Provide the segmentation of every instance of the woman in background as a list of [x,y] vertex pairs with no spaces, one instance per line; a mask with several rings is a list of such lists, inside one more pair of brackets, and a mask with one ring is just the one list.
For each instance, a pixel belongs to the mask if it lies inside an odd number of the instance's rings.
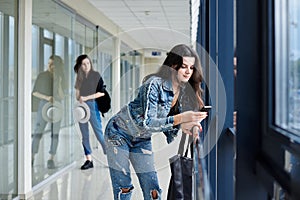
[[[100,113],[95,99],[104,96],[105,94],[101,92],[96,92],[102,90],[103,86],[103,80],[99,72],[95,71],[93,68],[91,60],[87,55],[84,54],[77,57],[75,67],[74,65],[74,70],[77,75],[76,80],[75,86],[76,92],[76,98],[80,103],[85,102],[89,106],[90,110],[90,117],[89,121],[93,129],[97,139],[100,143],[102,147],[104,155],[106,154],[106,150],[104,138],[102,128],[102,123]],[[84,123],[79,123],[80,128],[82,136],[82,143],[84,151],[86,157],[86,161],[84,163],[81,167],[82,170],[87,170],[85,169],[93,168],[93,163],[91,154],[92,150],[90,145],[89,132],[89,127],[88,122]]]

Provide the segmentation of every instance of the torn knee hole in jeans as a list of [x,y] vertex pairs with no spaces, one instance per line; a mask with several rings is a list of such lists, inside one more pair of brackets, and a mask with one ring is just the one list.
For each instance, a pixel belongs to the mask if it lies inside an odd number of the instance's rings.
[[158,191],[156,190],[151,190],[151,193],[152,199],[158,199]]
[[120,192],[124,194],[124,193],[128,193],[132,191],[134,187],[133,186],[129,188],[120,188],[121,191]]

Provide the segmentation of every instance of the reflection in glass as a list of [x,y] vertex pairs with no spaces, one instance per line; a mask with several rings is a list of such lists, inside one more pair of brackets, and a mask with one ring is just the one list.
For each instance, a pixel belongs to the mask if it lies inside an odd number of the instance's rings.
[[[34,90],[34,86],[38,76],[42,72],[48,70],[48,60],[49,56],[56,54],[64,61],[64,66],[61,74],[64,74],[62,92],[59,102],[63,108],[62,117],[59,122],[52,123],[47,121],[47,125],[42,129],[45,124],[43,120],[37,112],[32,112],[32,128],[33,150],[33,154],[38,153],[32,156],[34,158],[32,174],[32,182],[33,186],[43,181],[56,172],[67,166],[78,158],[80,149],[76,148],[80,145],[80,140],[76,134],[72,134],[74,131],[72,126],[73,122],[71,116],[72,105],[71,102],[72,89],[70,88],[71,82],[70,77],[72,77],[71,71],[69,65],[74,59],[75,45],[68,46],[68,41],[71,40],[72,33],[75,31],[73,25],[75,19],[72,13],[53,1],[49,0],[41,1],[37,0],[33,0],[32,37],[32,90]],[[37,132],[42,132],[37,130],[37,123],[40,119],[39,125],[44,135],[39,139],[36,135]],[[49,84],[52,88],[53,92],[58,89],[59,82],[55,81]],[[51,157],[56,148],[54,163],[50,161]],[[43,103],[47,105],[47,100]],[[57,138],[59,138],[59,142],[57,144]],[[35,97],[33,97],[32,102],[34,101]],[[41,12],[46,10],[48,12]]]
[[0,1],[0,75],[0,126],[0,164],[1,168],[0,175],[0,199],[14,198],[17,194],[17,169],[17,135],[18,132],[17,127],[17,91],[18,69],[16,59],[17,59],[16,48],[17,43],[15,34],[17,29],[15,15],[17,10],[15,3],[18,1]]
[[49,57],[47,70],[40,73],[37,78],[32,92],[32,100],[33,104],[32,109],[37,112],[36,120],[36,124],[35,124],[32,142],[32,165],[34,165],[35,157],[39,150],[40,143],[43,135],[46,135],[47,131],[45,131],[46,126],[49,122],[50,140],[50,148],[49,152],[50,156],[47,162],[47,169],[55,169],[56,167],[54,160],[56,153],[58,145],[59,138],[60,126],[63,114],[63,107],[61,102],[64,98],[64,92],[66,88],[64,72],[64,63],[61,57],[54,55]]
[[275,75],[276,83],[276,89],[275,93],[276,97],[276,112],[275,121],[277,125],[299,136],[300,136],[300,26],[300,3],[298,0],[282,1],[279,0],[275,2],[275,58],[276,70]]
[[[82,157],[81,138],[76,126],[75,127],[72,112],[75,100],[74,93],[74,89],[75,77],[74,73],[71,69],[77,56],[83,53],[89,54],[93,54],[93,59],[97,60],[98,65],[97,69],[102,72],[105,71],[104,76],[105,82],[108,86],[111,85],[111,69],[113,46],[113,42],[110,35],[101,31],[97,36],[96,26],[87,21],[60,4],[58,1],[46,0],[33,0],[32,5],[32,31],[32,89],[39,73],[47,70],[49,56],[54,54],[60,56],[64,62],[64,77],[66,84],[64,91],[64,96],[60,102],[63,108],[63,116],[60,123],[59,141],[55,158],[55,169],[48,169],[49,149],[51,145],[51,134],[54,134],[54,127],[48,122],[45,128],[46,135],[41,138],[38,150],[33,166],[33,186],[43,181],[63,168],[78,160]],[[35,126],[38,119],[36,112],[32,112],[32,134],[34,135]],[[96,37],[101,38],[101,44],[97,52],[96,50]],[[91,137],[91,143],[94,144],[95,138]],[[103,39],[107,40],[104,45]],[[100,39],[97,41],[100,43]]]
[[289,174],[290,178],[289,177],[290,183],[290,187],[289,191],[288,191],[281,187],[279,183],[275,182],[274,183],[274,192],[273,196],[275,200],[289,200],[298,199],[299,195],[300,174],[300,157],[294,154],[287,150],[285,150],[284,168],[287,173]]
[[120,79],[121,97],[121,107],[127,103],[134,98],[137,91],[137,87],[140,86],[141,82],[139,74],[140,74],[140,70],[141,66],[140,67],[141,59],[141,54],[136,50],[131,49],[127,44],[123,43],[121,45],[121,57],[120,55],[121,61],[120,62],[121,68],[121,81]]
[[46,30],[44,32],[44,37],[49,39],[53,39],[53,32]]

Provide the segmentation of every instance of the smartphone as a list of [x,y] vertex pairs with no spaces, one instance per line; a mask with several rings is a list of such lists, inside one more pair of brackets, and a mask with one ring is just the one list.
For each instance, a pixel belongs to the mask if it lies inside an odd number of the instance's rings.
[[212,107],[213,106],[205,106],[203,107],[202,107],[200,111],[203,112],[209,112]]

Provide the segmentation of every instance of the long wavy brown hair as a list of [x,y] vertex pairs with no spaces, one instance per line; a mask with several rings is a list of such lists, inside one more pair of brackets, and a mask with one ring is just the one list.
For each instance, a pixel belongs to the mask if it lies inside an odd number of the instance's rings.
[[184,44],[180,44],[173,47],[167,54],[167,56],[163,63],[163,64],[155,74],[151,74],[145,77],[144,80],[145,82],[149,78],[154,75],[161,77],[164,79],[170,79],[171,77],[170,75],[175,68],[177,72],[183,63],[183,57],[194,57],[195,59],[194,70],[192,75],[185,87],[185,94],[181,97],[185,98],[186,102],[190,103],[198,110],[204,106],[204,103],[202,99],[203,90],[201,89],[200,85],[203,80],[203,73],[202,68],[198,54],[192,48]]
[[89,59],[91,67],[91,71],[95,71],[94,70],[91,59],[90,59],[88,55],[84,54],[83,54],[79,56],[78,56],[76,60],[76,64],[74,65],[74,69],[75,73],[77,73],[76,81],[75,84],[75,88],[78,89],[81,87],[82,82],[85,75],[85,74],[81,69],[82,61],[87,58],[88,59]]

